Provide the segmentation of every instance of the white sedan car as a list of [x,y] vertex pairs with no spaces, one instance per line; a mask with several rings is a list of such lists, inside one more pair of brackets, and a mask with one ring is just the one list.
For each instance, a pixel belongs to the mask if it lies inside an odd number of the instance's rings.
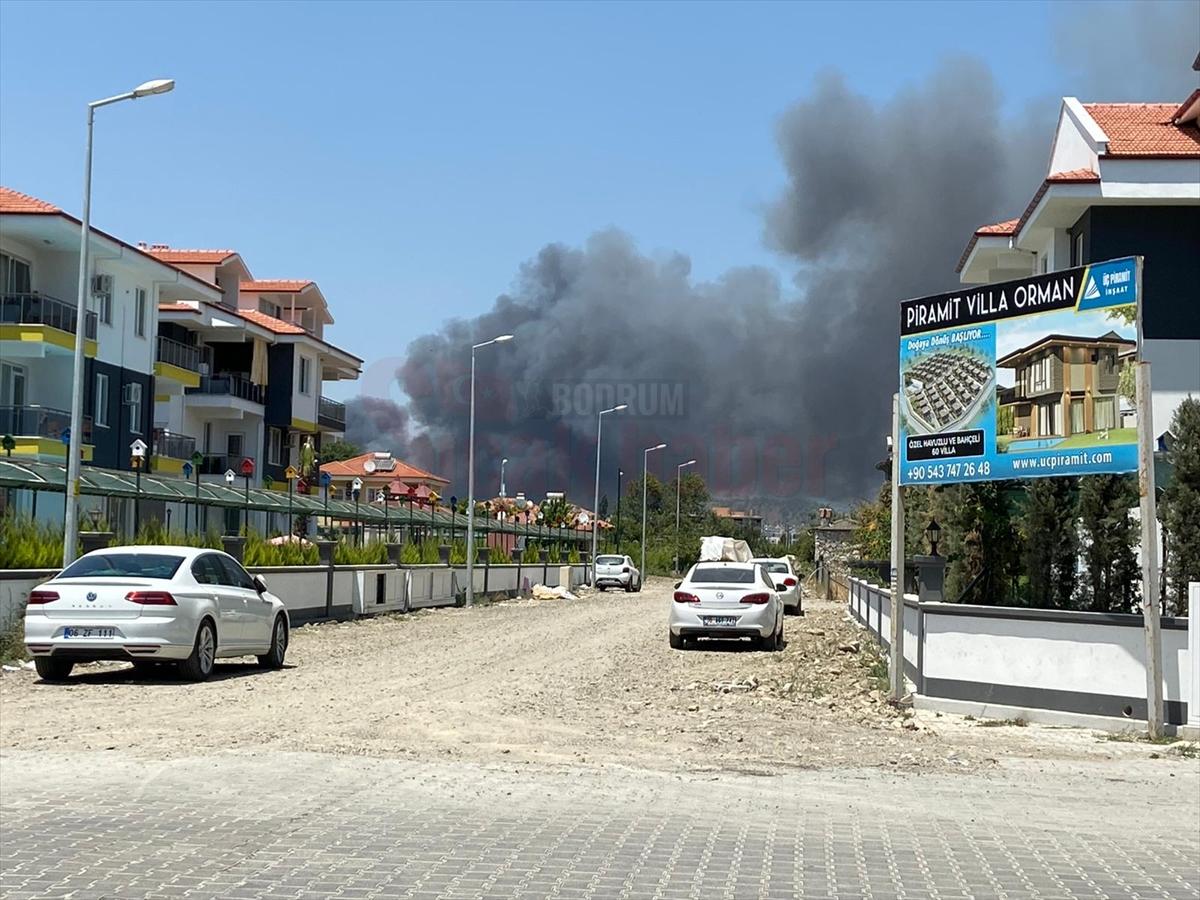
[[67,678],[76,662],[95,660],[131,661],[137,668],[172,660],[187,679],[208,679],[217,658],[256,655],[263,668],[282,668],[287,647],[290,623],[284,603],[268,592],[262,576],[252,576],[227,553],[202,548],[162,546],[130,546],[98,550],[85,555],[30,593],[25,614],[25,644],[43,681],[59,681]]
[[752,562],[762,565],[767,571],[780,593],[785,609],[785,614],[799,615],[801,611],[801,594],[800,579],[789,556],[778,558],[755,558]]
[[602,592],[608,587],[622,588],[628,592],[641,591],[641,579],[640,572],[628,556],[608,555],[598,555],[596,559],[595,586]]
[[783,605],[774,583],[762,565],[749,562],[698,562],[676,587],[669,617],[669,643],[672,648],[683,649],[688,641],[701,637],[724,638],[749,638],[762,650],[782,650],[784,643]]

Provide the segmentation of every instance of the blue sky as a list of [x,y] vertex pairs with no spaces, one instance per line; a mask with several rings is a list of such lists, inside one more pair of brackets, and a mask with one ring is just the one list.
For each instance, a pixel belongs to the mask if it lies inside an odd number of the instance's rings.
[[761,211],[785,183],[774,141],[775,120],[824,69],[839,68],[853,89],[882,100],[925,76],[947,55],[968,53],[986,61],[1001,79],[1007,112],[1054,98],[1063,83],[1053,47],[1054,8],[1040,4],[554,4],[522,5],[317,4],[0,4],[0,182],[79,212],[85,103],[155,77],[177,78],[174,94],[101,110],[97,122],[93,220],[126,240],[239,249],[257,277],[307,277],[319,281],[337,318],[332,340],[369,360],[397,356],[409,340],[438,327],[448,317],[481,313],[509,286],[520,264],[550,240],[578,244],[595,231],[614,225],[631,233],[645,252],[679,250],[690,255],[697,278],[712,278],[733,265],[764,264],[790,275],[792,264],[763,248]]

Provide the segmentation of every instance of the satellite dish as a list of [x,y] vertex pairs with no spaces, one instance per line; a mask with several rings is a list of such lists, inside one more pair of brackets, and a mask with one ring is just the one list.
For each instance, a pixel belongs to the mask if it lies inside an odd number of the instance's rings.
[[367,459],[363,464],[363,471],[367,474],[373,474],[376,470],[376,464],[373,459]]

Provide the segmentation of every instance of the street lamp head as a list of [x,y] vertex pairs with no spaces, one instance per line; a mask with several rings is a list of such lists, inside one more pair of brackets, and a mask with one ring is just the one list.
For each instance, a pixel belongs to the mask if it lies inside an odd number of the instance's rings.
[[508,458],[504,457],[506,458],[502,458],[501,462],[504,466],[505,465],[509,462]]
[[654,451],[666,448],[667,444],[664,442],[648,448],[646,452]]
[[134,99],[152,95],[167,93],[174,89],[176,82],[172,79],[156,79],[142,83],[133,90]]
[[494,338],[494,343],[500,343],[509,341],[513,339],[513,334],[505,334]]

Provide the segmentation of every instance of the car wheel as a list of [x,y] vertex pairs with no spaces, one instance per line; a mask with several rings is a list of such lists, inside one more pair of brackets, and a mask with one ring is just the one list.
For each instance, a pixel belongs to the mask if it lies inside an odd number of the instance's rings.
[[685,641],[683,635],[677,635],[669,631],[669,644],[672,649],[676,649],[678,650],[685,649]]
[[784,648],[785,643],[784,634],[784,626],[781,618],[779,629],[774,638],[772,649],[777,652],[782,651]]
[[599,592],[606,592],[607,586],[603,585],[597,585],[596,588]]
[[68,660],[51,657],[39,657],[34,660],[36,670],[41,680],[48,682],[62,682],[68,678],[73,668],[74,663]]
[[625,592],[630,593],[634,592],[635,588],[635,583],[632,577],[630,577],[625,586]]
[[267,655],[256,656],[260,667],[270,669],[282,669],[289,639],[287,626],[284,616],[280,615],[276,618],[273,628],[271,645]]
[[192,681],[202,681],[207,679],[212,673],[215,661],[216,645],[217,647],[215,630],[210,620],[206,619],[201,622],[197,633],[192,653],[187,658],[178,664],[181,675],[186,679]]

